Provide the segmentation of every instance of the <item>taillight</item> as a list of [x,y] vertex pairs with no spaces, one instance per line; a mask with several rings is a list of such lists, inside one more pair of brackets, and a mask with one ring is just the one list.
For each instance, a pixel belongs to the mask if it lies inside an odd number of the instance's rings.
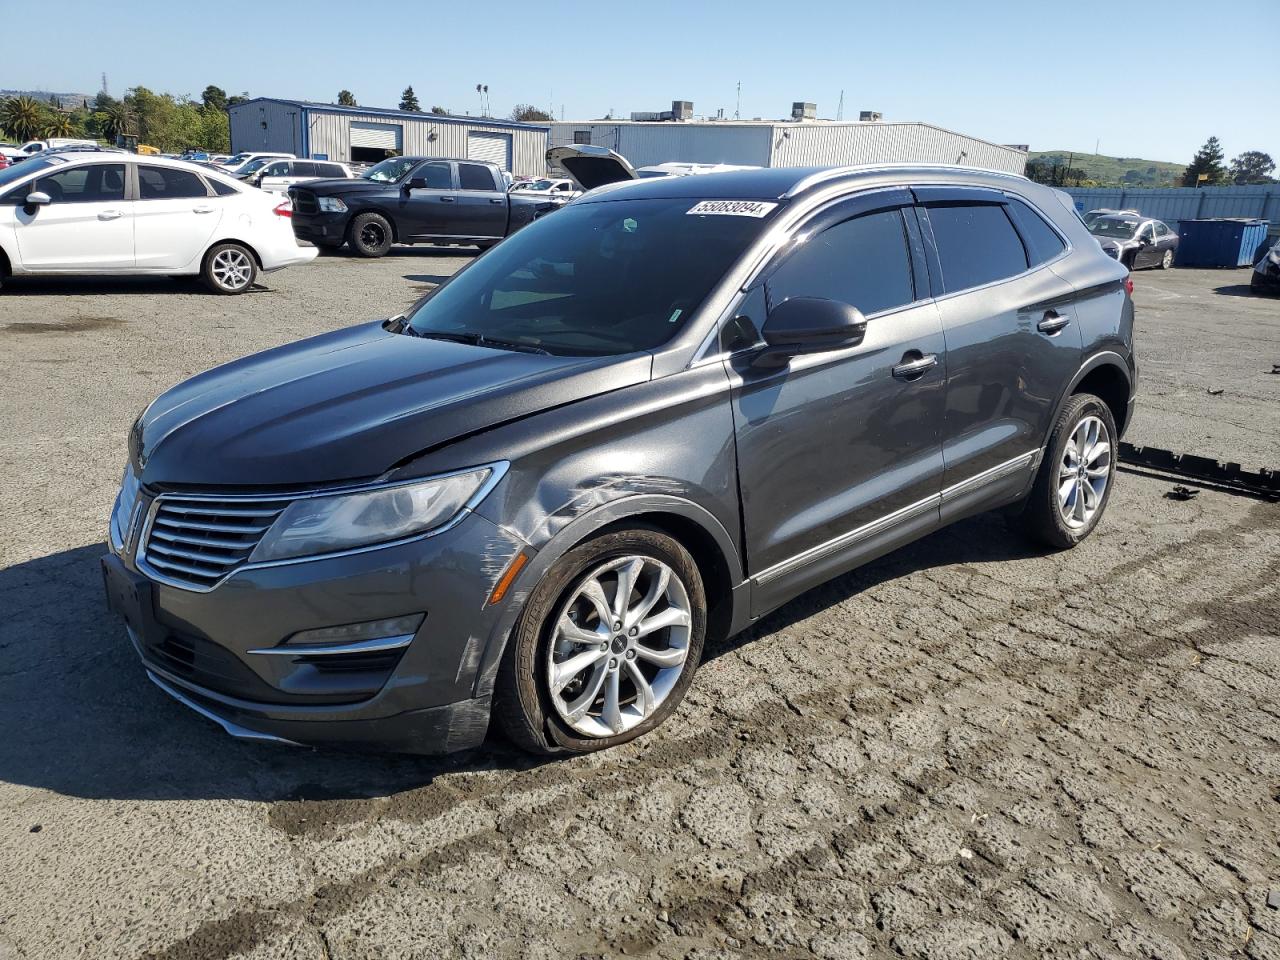
[[1131,274],[1125,277],[1124,285],[1126,292],[1129,296],[1132,296],[1134,290],[1134,286]]
[[287,200],[278,205],[273,209],[273,213],[279,216],[289,218],[292,216],[292,209],[291,202]]

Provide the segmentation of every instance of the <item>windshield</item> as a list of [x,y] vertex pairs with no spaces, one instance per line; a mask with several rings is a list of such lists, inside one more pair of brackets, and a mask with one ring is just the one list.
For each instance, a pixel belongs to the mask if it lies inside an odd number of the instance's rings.
[[10,166],[0,171],[0,190],[12,183],[31,174],[56,166],[64,161],[54,158],[36,157]]
[[534,191],[545,191],[550,190],[553,185],[553,181],[546,179],[542,179],[518,185],[516,189]]
[[237,165],[245,161],[250,155],[246,153],[241,153],[221,161],[224,165],[231,166]]
[[538,220],[492,250],[422,301],[409,317],[413,333],[447,339],[467,334],[561,355],[613,355],[658,348],[681,329],[729,267],[763,231],[770,218],[747,215],[690,214],[698,202],[695,198],[630,200],[572,205]]
[[410,158],[400,157],[393,157],[384,160],[369,169],[362,174],[363,178],[379,182],[394,182],[399,180],[416,165],[417,161]]
[[1095,236],[1118,239],[1131,239],[1139,226],[1138,221],[1121,220],[1109,217],[1103,217],[1096,220],[1089,228],[1090,232]]
[[255,172],[259,170],[269,163],[277,159],[273,157],[260,157],[250,162],[240,170],[238,171],[241,175]]

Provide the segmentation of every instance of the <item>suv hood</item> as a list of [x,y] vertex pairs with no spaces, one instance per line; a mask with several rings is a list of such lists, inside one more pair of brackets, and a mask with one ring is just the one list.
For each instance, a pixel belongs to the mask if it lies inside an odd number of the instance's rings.
[[549,165],[563,167],[586,191],[611,183],[639,179],[636,170],[625,157],[603,146],[581,145],[567,145],[551,148],[545,153]]
[[649,380],[651,357],[558,357],[501,350],[393,334],[376,322],[308,339],[245,358],[193,377],[162,394],[144,412],[130,433],[130,455],[144,484],[154,487],[306,487],[373,478],[414,455],[460,436],[541,411]]

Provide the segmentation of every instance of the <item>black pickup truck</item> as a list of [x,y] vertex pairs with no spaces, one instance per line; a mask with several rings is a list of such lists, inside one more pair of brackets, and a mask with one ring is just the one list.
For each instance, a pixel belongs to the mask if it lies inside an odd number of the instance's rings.
[[470,160],[405,156],[386,159],[356,178],[306,181],[289,188],[295,236],[321,247],[338,248],[345,243],[360,257],[381,257],[395,244],[475,245],[485,250],[538,217],[559,208],[552,200],[507,194],[505,177],[496,165]]

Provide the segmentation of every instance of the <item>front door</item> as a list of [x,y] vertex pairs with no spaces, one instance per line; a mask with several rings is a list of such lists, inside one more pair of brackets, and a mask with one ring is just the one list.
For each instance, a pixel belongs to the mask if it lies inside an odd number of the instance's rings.
[[[5,198],[5,205],[11,212],[16,240],[23,267],[33,272],[71,270],[90,272],[128,271],[134,264],[134,225],[130,203],[125,201],[125,166],[121,163],[84,163],[63,169],[22,185]],[[29,208],[24,205],[25,196],[41,191],[51,198],[50,204]]]
[[506,234],[508,203],[505,189],[500,189],[495,180],[493,170],[486,165],[459,161],[457,165],[459,189],[457,196],[458,211],[454,232],[459,235],[481,238],[501,239]]
[[868,318],[865,338],[856,347],[792,358],[781,370],[751,366],[756,350],[742,349],[726,362],[731,382],[747,557],[753,584],[753,612],[761,614],[811,585],[935,526],[943,465],[940,432],[945,392],[946,357],[940,320],[930,294],[910,194],[902,189],[863,194],[816,215],[781,252],[743,303],[738,327],[760,327],[769,308],[793,297],[816,297],[852,303]]
[[146,270],[186,269],[201,256],[220,221],[225,205],[225,198],[210,194],[203,179],[193,171],[172,167],[137,164],[137,201],[133,204],[135,215],[135,256],[137,269]]
[[942,293],[937,302],[946,336],[948,379],[943,447],[945,463],[943,516],[949,519],[948,490],[957,496],[954,508],[1023,487],[1046,440],[1062,387],[1078,369],[1082,350],[1081,325],[1074,313],[1075,289],[1052,270],[1050,263],[1066,248],[1063,240],[1028,204],[998,191],[974,188],[931,187],[915,190],[922,203],[921,218],[929,248],[937,253],[932,270],[941,281]]
[[457,214],[457,194],[452,163],[448,161],[430,161],[422,164],[411,173],[401,191],[398,228],[402,238],[423,238],[449,235],[456,232],[453,225]]

